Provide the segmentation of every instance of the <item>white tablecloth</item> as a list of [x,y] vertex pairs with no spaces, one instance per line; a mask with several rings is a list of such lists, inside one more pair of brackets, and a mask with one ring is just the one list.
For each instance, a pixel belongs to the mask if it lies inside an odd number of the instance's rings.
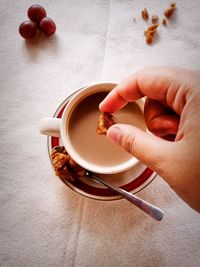
[[59,105],[69,94],[85,84],[95,81],[109,80],[119,81],[129,74],[147,66],[159,64],[166,65],[177,65],[194,69],[200,69],[200,32],[199,21],[200,1],[177,1],[178,10],[167,27],[160,26],[158,35],[151,46],[146,45],[143,34],[146,24],[140,17],[141,10],[145,7],[152,13],[156,13],[161,17],[165,8],[169,6],[170,1],[92,0],[77,0],[39,1],[46,9],[48,14],[57,23],[57,31],[54,36],[47,38],[40,34],[34,40],[26,42],[18,35],[18,25],[27,18],[27,9],[34,1],[1,0],[0,7],[0,128],[1,145],[0,166],[0,266],[79,266],[83,267],[104,266],[200,266],[200,215],[187,206],[168,186],[159,176],[138,195],[163,209],[166,214],[162,222],[156,222],[125,200],[106,202],[91,200],[76,193],[63,184],[54,174],[47,153],[46,137],[40,135],[38,130],[40,119],[45,116],[51,116]]

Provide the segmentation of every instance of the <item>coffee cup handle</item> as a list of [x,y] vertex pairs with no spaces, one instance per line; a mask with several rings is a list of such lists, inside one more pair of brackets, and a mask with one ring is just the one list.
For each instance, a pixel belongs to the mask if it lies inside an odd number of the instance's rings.
[[40,122],[40,133],[44,135],[58,137],[60,137],[60,127],[61,119],[57,118],[43,118]]

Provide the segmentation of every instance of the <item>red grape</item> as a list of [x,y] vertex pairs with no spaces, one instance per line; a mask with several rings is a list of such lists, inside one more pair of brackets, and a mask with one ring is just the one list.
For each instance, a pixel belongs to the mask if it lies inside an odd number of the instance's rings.
[[30,7],[29,8],[27,13],[29,18],[33,21],[36,22],[40,22],[42,18],[46,17],[46,13],[45,9],[42,6],[35,4]]
[[47,35],[52,35],[56,30],[56,25],[54,21],[50,18],[48,17],[43,18],[40,22],[40,30],[46,34]]
[[19,32],[22,37],[26,39],[30,39],[34,37],[37,31],[37,27],[35,23],[31,21],[24,21],[24,23],[23,21],[19,27]]

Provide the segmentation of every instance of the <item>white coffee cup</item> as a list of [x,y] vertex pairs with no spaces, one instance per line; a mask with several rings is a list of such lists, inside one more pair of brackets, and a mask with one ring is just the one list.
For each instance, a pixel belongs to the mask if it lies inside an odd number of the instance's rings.
[[[64,109],[61,119],[55,118],[42,118],[40,125],[40,130],[41,134],[52,136],[61,137],[63,145],[68,153],[79,165],[88,170],[92,172],[104,174],[110,174],[119,173],[125,171],[129,169],[138,163],[138,161],[135,157],[131,157],[127,161],[120,164],[116,164],[115,166],[103,166],[89,162],[84,156],[79,154],[73,146],[69,137],[69,123],[71,115],[74,109],[77,105],[79,103],[84,99],[89,96],[98,92],[103,92],[107,91],[108,92],[112,90],[117,84],[112,82],[102,82],[98,83],[86,86],[74,94],[72,98],[69,101]],[[143,113],[144,102],[142,99],[136,101],[137,105]],[[101,138],[101,136],[98,137]]]

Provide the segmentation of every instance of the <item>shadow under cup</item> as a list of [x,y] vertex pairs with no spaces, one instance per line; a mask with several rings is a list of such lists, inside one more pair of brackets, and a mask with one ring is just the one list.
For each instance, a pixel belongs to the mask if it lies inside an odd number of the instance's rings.
[[[137,159],[124,150],[119,146],[110,142],[105,135],[98,135],[96,131],[98,119],[101,114],[99,110],[99,105],[106,96],[116,85],[112,83],[108,84],[106,83],[84,88],[84,89],[77,93],[69,102],[63,116],[62,121],[61,134],[63,143],[71,157],[80,165],[86,169],[96,173],[107,174],[118,173],[126,170],[138,163]],[[143,101],[141,100],[131,103],[129,103],[121,110],[113,114],[117,121],[117,123],[121,123],[130,124],[138,127],[145,131],[146,131],[146,126],[143,115]]]

